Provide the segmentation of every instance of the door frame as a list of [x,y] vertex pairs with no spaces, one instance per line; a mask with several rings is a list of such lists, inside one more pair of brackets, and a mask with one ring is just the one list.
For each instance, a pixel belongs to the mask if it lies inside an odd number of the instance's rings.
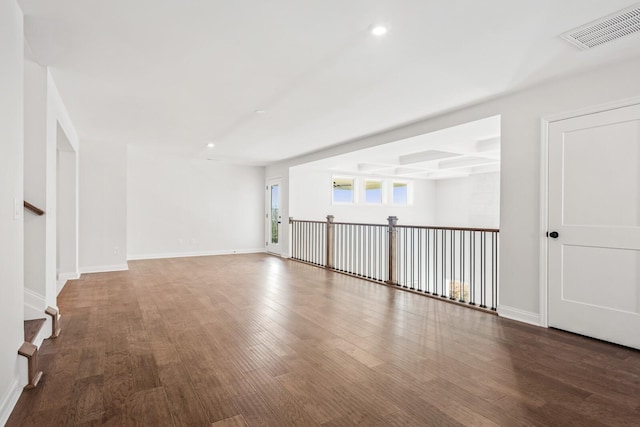
[[540,162],[540,190],[539,255],[539,325],[548,329],[548,297],[549,289],[548,266],[548,240],[546,233],[548,230],[548,216],[549,212],[548,189],[549,185],[548,168],[549,126],[551,123],[572,118],[593,114],[640,104],[640,97],[634,97],[592,106],[561,113],[543,116],[541,120],[541,139]]
[[271,233],[270,232],[270,227],[271,195],[270,189],[271,185],[277,184],[280,188],[278,193],[279,197],[280,211],[282,214],[282,177],[273,177],[265,179],[265,201],[264,205],[265,221],[264,237],[266,241],[265,248],[265,252],[277,255],[282,256],[283,247],[281,238],[282,236],[283,222],[281,222],[281,226],[278,231],[278,241],[277,252],[271,251],[269,242]]

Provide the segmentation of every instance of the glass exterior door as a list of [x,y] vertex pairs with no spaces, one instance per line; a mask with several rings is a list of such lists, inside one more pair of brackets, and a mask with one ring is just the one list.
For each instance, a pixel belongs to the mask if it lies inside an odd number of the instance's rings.
[[281,185],[280,180],[269,180],[266,186],[267,193],[266,198],[267,203],[265,216],[267,221],[266,228],[267,233],[266,240],[266,247],[268,252],[280,254],[281,250],[281,227],[282,223],[281,202]]

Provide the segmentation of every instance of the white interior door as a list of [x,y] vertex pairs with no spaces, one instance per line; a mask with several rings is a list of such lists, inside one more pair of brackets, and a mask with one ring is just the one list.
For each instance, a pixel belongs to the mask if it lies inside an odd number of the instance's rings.
[[548,309],[548,321],[550,326],[640,349],[640,104],[554,122],[549,125],[549,170]]
[[266,221],[266,245],[267,251],[272,253],[281,254],[281,232],[282,227],[281,204],[281,181],[277,179],[267,181],[266,190],[266,195],[265,199],[266,203],[266,211],[265,215]]

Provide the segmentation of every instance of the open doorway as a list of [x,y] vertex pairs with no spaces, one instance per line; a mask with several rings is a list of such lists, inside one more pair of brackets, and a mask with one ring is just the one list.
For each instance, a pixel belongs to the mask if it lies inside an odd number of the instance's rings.
[[282,250],[282,221],[281,198],[281,179],[276,179],[267,180],[265,201],[266,237],[265,243],[267,252],[280,255]]
[[297,166],[290,169],[291,257],[296,260],[316,264],[339,271],[492,311],[497,310],[499,285],[498,281],[500,202],[500,116],[495,116],[438,131]]
[[78,264],[77,195],[77,154],[70,143],[63,129],[58,124],[57,129],[57,142],[56,159],[57,163],[56,188],[56,294],[60,292],[65,283],[69,280],[78,278]]
[[397,216],[400,224],[430,226],[486,228],[500,228],[500,116],[494,116],[438,131],[292,167],[290,171],[290,216],[303,220],[324,220],[330,213],[338,221],[376,223],[385,223],[388,216]]

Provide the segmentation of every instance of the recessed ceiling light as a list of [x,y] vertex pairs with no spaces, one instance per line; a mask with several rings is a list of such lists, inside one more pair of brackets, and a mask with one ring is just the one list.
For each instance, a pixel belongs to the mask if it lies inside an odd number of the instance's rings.
[[254,113],[257,114],[265,114],[266,112],[265,110],[257,109],[259,110],[255,110]]
[[382,25],[376,25],[372,27],[371,32],[373,35],[377,36],[381,36],[385,35],[388,31],[388,29],[386,26]]
[[207,146],[209,148],[214,148],[215,146],[215,144],[213,143],[208,143]]

